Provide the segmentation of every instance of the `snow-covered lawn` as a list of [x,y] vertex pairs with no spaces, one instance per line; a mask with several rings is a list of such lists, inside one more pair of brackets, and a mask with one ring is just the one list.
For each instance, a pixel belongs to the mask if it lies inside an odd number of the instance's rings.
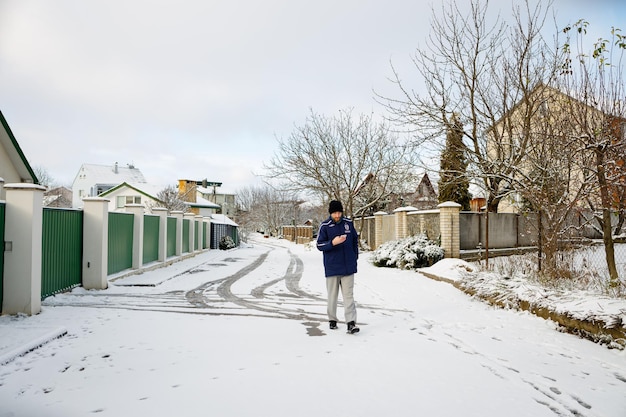
[[[464,291],[488,302],[506,308],[528,309],[543,317],[550,317],[563,325],[563,329],[606,345],[611,348],[624,349],[626,345],[626,297],[609,296],[597,281],[581,280],[577,282],[573,280],[561,280],[557,284],[543,285],[535,279],[530,279],[523,271],[530,269],[523,263],[528,262],[529,256],[515,256],[491,259],[492,264],[501,264],[492,269],[501,273],[485,270],[479,265],[456,259],[445,259],[429,268],[423,268],[421,272],[432,277],[442,277]],[[626,246],[622,244],[618,250],[623,252]]]
[[[361,333],[348,336],[342,323],[338,331],[328,330],[325,314],[325,291],[321,253],[309,247],[272,239],[262,239],[230,251],[210,251],[165,268],[117,279],[105,291],[87,291],[81,288],[45,300],[42,313],[33,317],[0,317],[0,349],[6,354],[9,341],[17,337],[65,334],[22,356],[17,356],[0,366],[0,417],[17,416],[220,416],[482,416],[586,416],[623,417],[626,409],[626,353],[562,332],[555,323],[515,309],[494,308],[447,283],[427,278],[419,272],[373,267],[366,252],[360,258],[355,290]],[[428,270],[453,281],[467,265],[445,259]]]

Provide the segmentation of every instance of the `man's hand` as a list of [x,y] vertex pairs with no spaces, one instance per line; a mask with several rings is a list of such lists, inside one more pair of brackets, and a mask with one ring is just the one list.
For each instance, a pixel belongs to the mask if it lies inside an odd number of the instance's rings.
[[333,246],[335,246],[341,244],[345,242],[347,237],[346,235],[339,235],[341,236],[336,236],[331,242]]

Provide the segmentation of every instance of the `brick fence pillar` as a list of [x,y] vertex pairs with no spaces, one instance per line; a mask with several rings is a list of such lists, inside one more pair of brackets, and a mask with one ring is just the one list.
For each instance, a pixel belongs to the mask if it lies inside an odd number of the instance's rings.
[[374,227],[375,227],[374,234],[374,241],[371,249],[375,250],[377,248],[384,243],[383,240],[383,216],[387,215],[387,213],[383,211],[378,212],[374,213],[375,218]]
[[437,206],[440,210],[440,222],[441,246],[445,252],[445,258],[460,258],[460,226],[459,228],[460,212],[462,207],[460,204],[453,202],[444,202]]
[[413,211],[418,210],[414,207],[410,206],[400,207],[394,210],[395,218],[395,239],[400,240],[408,237],[408,228],[407,213]]

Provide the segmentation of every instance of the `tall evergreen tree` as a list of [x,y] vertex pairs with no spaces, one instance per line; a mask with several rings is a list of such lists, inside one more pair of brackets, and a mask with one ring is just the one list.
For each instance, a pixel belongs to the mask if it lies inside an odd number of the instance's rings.
[[469,181],[466,174],[466,170],[468,165],[463,138],[463,128],[461,123],[457,114],[453,114],[451,119],[448,124],[446,136],[446,145],[441,155],[440,164],[440,178],[438,183],[439,195],[439,202],[452,201],[462,205],[462,210],[469,210],[471,197],[469,190]]

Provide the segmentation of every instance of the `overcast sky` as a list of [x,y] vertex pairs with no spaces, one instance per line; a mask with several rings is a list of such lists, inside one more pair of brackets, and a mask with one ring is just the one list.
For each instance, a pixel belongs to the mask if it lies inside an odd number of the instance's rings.
[[[412,0],[223,0],[0,0],[0,108],[32,167],[43,167],[60,184],[71,185],[81,164],[133,164],[155,185],[174,185],[179,178],[220,181],[229,192],[254,183],[263,166],[277,150],[277,137],[288,137],[296,125],[302,125],[310,109],[325,115],[334,115],[341,109],[353,108],[357,112],[381,115],[383,111],[373,98],[373,90],[388,96],[398,92],[390,81],[390,61],[400,70],[402,78],[418,91],[422,86],[411,64],[411,56],[428,35],[432,1]],[[622,0],[557,0],[554,6],[560,26],[584,18],[605,37],[613,25],[626,31],[626,3]],[[510,16],[510,1],[492,1],[491,7],[505,18]]]

